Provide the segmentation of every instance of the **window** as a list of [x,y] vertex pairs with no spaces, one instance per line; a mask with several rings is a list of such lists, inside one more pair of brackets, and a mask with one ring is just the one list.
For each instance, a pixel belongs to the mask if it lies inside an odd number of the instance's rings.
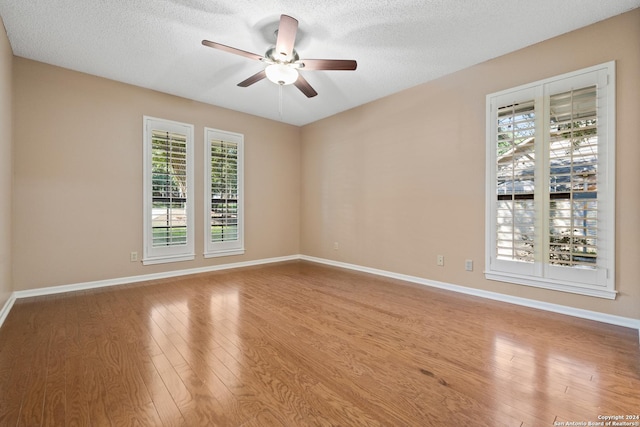
[[487,171],[486,278],[491,279],[612,299],[616,296],[614,284],[614,253],[615,108],[614,63],[612,62],[487,96]]
[[243,135],[209,128],[205,128],[205,253],[205,257],[211,257],[244,254],[243,228]]
[[193,204],[193,125],[153,118],[144,116],[144,126],[144,234],[144,248],[143,265],[190,260],[194,259]]

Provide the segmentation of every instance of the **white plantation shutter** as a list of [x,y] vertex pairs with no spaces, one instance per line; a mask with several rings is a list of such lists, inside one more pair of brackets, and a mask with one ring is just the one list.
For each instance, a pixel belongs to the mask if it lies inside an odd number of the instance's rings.
[[609,63],[511,90],[489,95],[487,99],[487,278],[608,298],[615,298],[614,275],[614,131],[614,63]]
[[212,242],[238,241],[238,227],[238,144],[221,140],[212,139],[210,143],[211,167],[211,225],[210,238]]
[[209,128],[205,128],[205,257],[236,255],[244,253],[243,226],[243,135]]
[[496,255],[498,259],[528,262],[534,262],[535,207],[534,203],[535,177],[535,116],[534,101],[529,101],[502,106],[498,109],[497,130],[497,158],[496,185],[497,191],[496,222]]
[[554,265],[592,269],[597,268],[597,194],[598,146],[596,102],[597,96],[596,85],[550,96],[549,176],[550,186],[549,217],[549,263]]
[[193,126],[186,124],[148,117],[144,117],[144,237],[145,241],[143,263],[150,264],[165,262],[189,260],[194,258],[193,233],[193,176],[192,166]]
[[186,135],[157,130],[153,129],[151,133],[152,157],[152,214],[151,219],[153,232],[152,243],[153,247],[186,245],[187,240],[186,235],[187,223],[186,219],[187,197],[187,140]]

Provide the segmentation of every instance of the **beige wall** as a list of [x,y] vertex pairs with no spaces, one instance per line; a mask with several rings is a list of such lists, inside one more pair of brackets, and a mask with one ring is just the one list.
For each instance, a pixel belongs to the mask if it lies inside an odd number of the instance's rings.
[[[640,192],[640,142],[640,8],[628,13],[530,47],[309,125],[302,128],[302,214],[301,249],[304,254],[421,277],[434,280],[611,314],[640,319]],[[605,62],[616,59],[617,71],[617,192],[616,278],[619,295],[615,301],[484,280],[485,156],[485,98],[489,93]],[[464,259],[473,259],[474,272],[464,271]],[[436,267],[436,254],[445,255],[445,267]]]
[[[300,151],[300,128],[212,106],[20,58],[14,58],[14,163],[15,175],[14,192],[15,214],[13,224],[14,241],[13,274],[15,291],[129,276],[299,254]],[[196,197],[195,207],[196,257],[195,261],[149,266],[129,262],[130,251],[142,252],[142,132],[143,114],[195,124],[195,195],[203,196],[203,128],[207,126],[245,134],[245,157],[246,255],[209,259],[203,259],[203,197]]]
[[11,223],[12,201],[12,81],[12,69],[13,55],[2,20],[0,17],[0,309],[4,306],[12,291],[11,266],[12,262],[11,251]]

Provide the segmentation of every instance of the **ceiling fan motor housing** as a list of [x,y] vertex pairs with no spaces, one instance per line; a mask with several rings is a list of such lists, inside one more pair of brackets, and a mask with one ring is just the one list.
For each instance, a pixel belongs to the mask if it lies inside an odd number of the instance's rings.
[[292,50],[292,53],[289,58],[286,52],[277,52],[275,46],[268,49],[265,54],[265,58],[270,61],[274,63],[292,63],[299,60],[299,55],[295,49]]

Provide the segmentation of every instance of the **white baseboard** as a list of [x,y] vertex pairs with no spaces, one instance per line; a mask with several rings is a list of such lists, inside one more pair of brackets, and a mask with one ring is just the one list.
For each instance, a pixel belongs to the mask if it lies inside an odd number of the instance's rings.
[[9,313],[16,299],[15,292],[10,295],[8,299],[0,310],[0,327],[1,327]]
[[236,268],[246,267],[300,259],[301,258],[297,255],[272,258],[241,262],[222,264],[204,267],[189,269],[175,270],[164,272],[134,276],[72,284],[19,291],[14,292],[16,298],[23,298],[48,295],[107,287],[160,279],[203,273]]
[[494,292],[471,288],[373,268],[304,255],[293,255],[289,256],[271,258],[190,269],[176,270],[165,272],[103,280],[13,292],[9,299],[0,311],[0,325],[1,327],[16,299],[78,291],[174,277],[202,273],[288,261],[295,260],[302,260],[358,271],[465,294],[542,310],[568,315],[575,317],[626,327],[638,330],[640,343],[640,319],[636,319],[602,313],[512,296]]
[[392,278],[409,282],[479,297],[513,304],[567,315],[571,316],[630,328],[638,330],[640,339],[640,319],[636,319],[602,313],[555,304],[519,297],[457,285],[382,270],[346,263],[319,258],[301,255],[299,259],[367,273]]

